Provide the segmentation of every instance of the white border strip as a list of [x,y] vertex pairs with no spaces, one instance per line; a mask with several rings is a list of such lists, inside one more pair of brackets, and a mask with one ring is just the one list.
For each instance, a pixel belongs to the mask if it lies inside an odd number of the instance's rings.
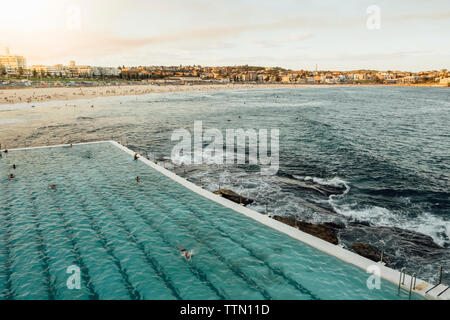
[[[345,262],[356,266],[366,271],[369,266],[376,265],[380,270],[380,277],[398,286],[401,274],[399,271],[392,269],[356,254],[341,247],[330,243],[278,221],[217,195],[198,186],[168,170],[143,157],[139,157],[139,160],[176,182],[182,185],[188,189],[200,195],[225,207],[229,208],[271,228],[285,234],[310,246],[329,255],[333,256]],[[426,293],[434,286],[429,283],[420,279],[416,279],[416,288],[411,291],[427,299],[450,300],[448,295],[439,296]],[[109,140],[105,141],[101,141],[73,144],[74,145],[82,145],[106,143],[110,143],[134,157],[136,153],[115,141]],[[47,146],[26,148],[10,149],[11,151],[49,148],[66,147],[70,144],[64,144],[62,145]],[[409,292],[413,277],[409,275],[405,275],[404,283],[400,286],[405,290]]]
[[[68,144],[64,144],[45,146],[27,147],[23,148],[5,149],[0,149],[0,152],[4,152],[5,150],[12,151],[22,151],[39,149],[56,148],[64,147],[68,147],[72,144],[69,143]],[[92,144],[111,143],[115,144],[115,141],[109,140],[106,140],[102,141],[97,141],[81,143],[75,143],[71,145],[87,145]]]

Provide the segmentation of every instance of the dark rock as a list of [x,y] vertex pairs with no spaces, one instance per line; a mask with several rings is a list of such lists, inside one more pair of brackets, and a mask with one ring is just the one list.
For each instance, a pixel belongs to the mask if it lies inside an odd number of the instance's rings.
[[374,236],[379,239],[390,240],[400,243],[404,244],[404,247],[408,246],[408,247],[412,246],[425,248],[428,249],[442,249],[442,247],[435,243],[432,237],[413,231],[402,229],[397,227],[377,226],[373,226],[369,224],[359,222],[357,223],[350,223],[348,224],[350,232],[355,235],[362,234],[360,235],[367,234]]
[[[370,243],[372,247],[378,248],[383,251],[383,260],[390,268],[400,269],[404,267],[415,273],[423,275],[430,274],[430,269],[431,265],[440,265],[448,263],[450,255],[449,250],[436,244],[431,237],[420,233],[395,227],[379,226],[369,226],[359,223],[348,223],[346,228],[339,232],[340,242],[349,247],[353,247],[355,242],[364,243]],[[371,260],[379,259],[379,251],[378,255],[372,256]],[[359,252],[353,248],[358,253],[364,256],[366,255]]]
[[381,261],[381,259],[387,264],[388,264],[388,260],[385,255],[384,257],[380,256],[382,255],[381,251],[371,245],[359,242],[357,242],[352,245],[352,249],[358,254],[373,261],[377,262]]
[[312,235],[326,241],[336,245],[340,242],[337,237],[337,232],[335,229],[328,226],[324,224],[320,225],[321,224],[314,224],[306,222],[300,221],[292,217],[287,217],[273,216],[273,220],[274,219],[281,222],[296,228],[304,232]]
[[332,222],[327,222],[323,223],[323,225],[329,227],[333,229],[339,229],[337,230],[344,229],[345,229],[345,225],[344,223]]
[[242,205],[246,206],[254,202],[254,200],[240,195],[230,190],[225,189],[222,189],[214,191],[214,194],[220,195],[222,197],[239,204],[244,204]]
[[366,227],[370,227],[371,225],[371,223],[367,221],[358,221],[360,220],[352,222],[349,224],[353,226]]

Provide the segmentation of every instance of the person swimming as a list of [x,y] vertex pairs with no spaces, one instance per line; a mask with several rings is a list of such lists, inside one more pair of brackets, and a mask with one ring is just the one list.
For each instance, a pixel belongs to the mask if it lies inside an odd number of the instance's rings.
[[11,173],[9,176],[10,181],[11,180],[15,178],[15,175]]
[[16,168],[16,165],[14,163],[12,167],[15,171]]
[[181,249],[182,256],[183,256],[188,260],[189,260],[193,257],[194,253],[194,251],[192,250],[189,251],[185,249]]
[[135,153],[134,158],[134,160],[138,160],[139,156],[137,153]]
[[140,180],[140,177],[138,176],[137,175],[136,180],[139,184]]
[[56,185],[48,185],[49,188],[53,190],[56,190]]

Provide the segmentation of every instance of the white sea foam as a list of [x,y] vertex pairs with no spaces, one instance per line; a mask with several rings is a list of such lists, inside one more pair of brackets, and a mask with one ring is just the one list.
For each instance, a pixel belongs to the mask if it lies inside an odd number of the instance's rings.
[[412,218],[402,214],[393,212],[385,208],[376,206],[370,206],[360,209],[352,209],[353,206],[348,204],[342,205],[333,204],[333,208],[340,214],[352,218],[369,222],[377,226],[381,226],[396,227],[425,234],[431,236],[436,243],[442,246],[450,245],[450,222],[427,212],[422,212],[419,216]]
[[340,187],[344,186],[346,189],[345,193],[347,193],[350,189],[350,188],[347,181],[343,180],[342,178],[336,177],[329,179],[325,179],[316,177],[304,176],[293,175],[294,178],[300,180],[307,181],[311,181],[318,184],[331,186],[336,187]]
[[[337,195],[330,195],[328,202],[337,213],[350,218],[366,221],[378,226],[398,227],[404,229],[417,232],[431,236],[436,243],[442,246],[446,246],[450,245],[450,222],[425,211],[416,217],[412,218],[400,213],[393,212],[385,208],[377,206],[368,206],[362,209],[357,203],[345,203],[345,196],[350,190],[349,184],[344,180],[338,177],[330,179],[325,179],[314,177],[310,177],[294,176],[296,179],[313,182],[324,185],[328,185],[338,187],[345,186],[346,189],[343,194]],[[407,197],[404,201],[411,201]]]

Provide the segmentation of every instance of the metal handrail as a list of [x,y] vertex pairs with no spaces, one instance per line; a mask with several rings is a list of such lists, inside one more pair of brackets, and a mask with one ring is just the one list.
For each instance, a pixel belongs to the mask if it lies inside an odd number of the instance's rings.
[[[405,274],[406,276],[405,269],[406,268],[402,268],[400,271],[400,276],[398,286],[398,294],[399,296],[401,291],[401,287],[402,283],[404,286]],[[403,276],[403,282],[402,279],[402,274]]]
[[[412,291],[415,290],[416,286],[416,283],[417,277],[415,273],[411,276],[410,284],[409,297],[409,299],[411,299]],[[414,281],[414,287],[413,284],[413,279]]]

